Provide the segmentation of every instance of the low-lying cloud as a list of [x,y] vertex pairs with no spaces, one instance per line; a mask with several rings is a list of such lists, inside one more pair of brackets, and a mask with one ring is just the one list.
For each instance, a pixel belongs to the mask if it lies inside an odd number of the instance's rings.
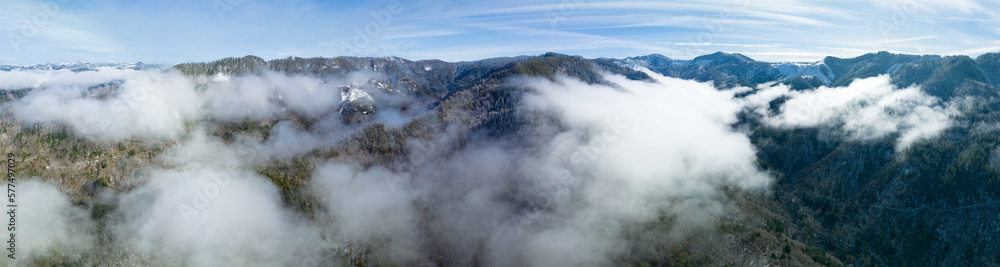
[[50,255],[52,251],[58,251],[60,255],[71,257],[80,257],[88,253],[92,245],[96,243],[95,223],[90,220],[90,215],[86,209],[74,206],[64,194],[57,189],[55,185],[35,179],[26,179],[14,188],[16,195],[16,203],[8,203],[8,198],[4,198],[5,207],[11,204],[17,205],[13,231],[17,241],[15,251],[16,260],[30,262],[30,258]]
[[291,76],[267,71],[260,75],[234,77],[223,75],[190,77],[175,70],[128,70],[102,69],[98,71],[0,72],[0,76],[12,76],[12,80],[0,80],[0,88],[13,88],[31,90],[27,95],[10,105],[14,115],[24,124],[56,123],[70,127],[75,134],[92,139],[107,140],[122,140],[135,137],[165,139],[178,138],[190,129],[186,123],[204,120],[231,122],[274,120],[295,116],[318,120],[318,125],[329,129],[340,128],[339,115],[344,102],[342,88],[349,88],[355,94],[379,99],[384,112],[378,113],[375,120],[395,125],[412,116],[400,112],[410,105],[406,97],[376,88],[372,83],[378,75],[353,74],[345,77],[334,77],[329,80],[306,76]]
[[428,145],[413,147],[411,153],[428,154],[430,159],[409,166],[399,173],[381,167],[363,171],[337,162],[329,162],[313,175],[314,188],[325,193],[328,207],[341,232],[388,239],[393,249],[381,252],[410,263],[419,263],[421,259],[436,258],[445,265],[534,266],[606,265],[630,244],[619,235],[625,225],[652,221],[662,215],[676,218],[678,231],[713,226],[713,216],[724,216],[722,185],[748,190],[765,190],[772,180],[755,166],[755,151],[747,137],[730,129],[741,109],[730,91],[719,91],[708,84],[657,76],[658,82],[640,82],[609,74],[605,77],[619,86],[592,85],[564,76],[555,80],[527,79],[512,82],[530,89],[520,109],[528,116],[554,116],[558,122],[541,119],[532,121],[528,130],[534,137],[525,145],[496,140],[456,146],[446,135]]
[[[608,265],[631,244],[620,235],[625,226],[653,221],[665,215],[674,219],[674,230],[679,236],[689,229],[706,229],[727,211],[722,186],[753,191],[766,190],[772,179],[756,166],[755,150],[747,136],[732,129],[744,104],[734,98],[734,91],[720,91],[709,84],[670,78],[647,72],[656,82],[633,81],[617,75],[604,75],[612,85],[592,85],[567,77],[514,79],[509,83],[525,90],[516,110],[526,120],[515,138],[482,137],[462,123],[441,126],[447,130],[428,140],[413,138],[407,141],[407,157],[393,164],[368,166],[343,156],[316,163],[305,187],[318,200],[319,210],[307,216],[283,205],[279,187],[255,171],[264,164],[331,147],[362,125],[383,120],[397,124],[415,117],[396,108],[399,114],[352,125],[341,123],[339,115],[343,86],[362,88],[378,100],[408,106],[407,98],[367,88],[358,77],[333,80],[268,73],[249,77],[188,77],[175,72],[132,72],[116,91],[103,98],[86,95],[90,87],[67,85],[40,87],[9,106],[21,122],[66,124],[74,133],[96,139],[171,138],[178,142],[159,157],[166,164],[143,170],[144,183],[126,192],[108,192],[98,200],[117,207],[99,223],[73,214],[84,212],[49,185],[37,187],[56,203],[40,210],[53,221],[84,220],[83,228],[37,235],[42,241],[74,237],[66,245],[84,251],[103,245],[119,254],[110,260],[138,264],[213,265],[302,265],[361,258],[405,265],[419,264],[513,266]],[[217,122],[275,120],[266,141],[242,136],[229,143],[210,135],[206,129]],[[145,96],[120,117],[105,114],[139,89]],[[309,117],[317,121],[305,130],[289,114]],[[112,120],[110,129],[89,126],[104,119]],[[51,244],[37,249],[61,248]],[[111,236],[111,242],[94,236]]]
[[271,265],[295,265],[303,258],[310,256],[308,248],[319,245],[320,236],[304,219],[283,208],[278,190],[271,182],[255,173],[244,158],[248,156],[214,138],[196,134],[192,139],[174,148],[165,155],[176,168],[150,170],[148,183],[118,198],[120,220],[115,222],[115,239],[127,246],[136,248],[140,255],[154,262],[161,261],[184,265],[205,266],[262,264]]
[[37,88],[58,87],[67,87],[71,86],[78,87],[87,87],[102,84],[111,81],[130,79],[133,78],[136,71],[110,68],[100,68],[96,71],[82,71],[76,72],[68,69],[64,70],[26,70],[0,71],[0,90],[17,90]]
[[[938,98],[925,94],[916,86],[896,90],[892,85],[889,76],[884,75],[872,78],[859,79],[844,87],[820,87],[816,89],[804,91],[793,91],[786,85],[776,85],[765,87],[744,99],[744,105],[765,116],[765,122],[771,126],[791,128],[810,127],[825,125],[835,125],[851,139],[860,140],[878,139],[893,134],[899,134],[896,143],[897,150],[904,150],[917,141],[934,137],[952,125],[952,117],[959,114],[957,102],[942,103]],[[780,97],[787,97],[775,114],[769,110],[769,103]]]
[[[116,91],[95,92],[91,85],[59,85],[34,88],[28,95],[16,102],[11,106],[15,116],[25,124],[58,123],[68,126],[77,134],[94,138],[120,140],[131,137],[165,138],[179,136],[184,130],[184,122],[196,119],[200,112],[200,104],[192,82],[181,74],[176,72],[161,73],[141,71],[132,71],[122,76],[127,78],[120,85],[120,89]],[[106,94],[104,98],[97,96],[98,92]]]

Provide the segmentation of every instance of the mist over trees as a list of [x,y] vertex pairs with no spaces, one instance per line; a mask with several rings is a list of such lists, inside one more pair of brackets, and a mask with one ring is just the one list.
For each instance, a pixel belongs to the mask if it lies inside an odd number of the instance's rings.
[[770,63],[721,52],[682,61],[656,55],[619,59],[592,59],[556,54],[462,62],[353,57],[264,59],[253,56],[163,67],[81,65],[68,69],[21,69],[0,72],[1,144],[15,148],[24,201],[25,234],[38,238],[22,244],[25,265],[216,265],[220,264],[517,266],[592,265],[986,265],[998,263],[1000,220],[1000,151],[998,99],[1000,55],[991,52],[978,57],[873,53],[854,58],[829,57],[814,63]]

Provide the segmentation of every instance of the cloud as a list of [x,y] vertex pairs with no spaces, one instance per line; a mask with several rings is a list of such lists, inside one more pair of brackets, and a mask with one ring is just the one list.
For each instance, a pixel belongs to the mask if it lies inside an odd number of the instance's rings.
[[[608,165],[603,167],[610,171],[621,168],[632,174],[623,177],[641,177],[641,182],[656,182],[665,187],[686,183],[681,177],[697,174],[721,175],[726,174],[755,174],[754,169],[747,164],[755,158],[754,149],[746,136],[732,131],[729,125],[736,123],[736,115],[741,107],[733,98],[732,91],[720,91],[708,84],[671,78],[648,72],[658,83],[648,83],[628,80],[617,76],[610,76],[610,80],[622,86],[625,92],[604,87],[588,85],[572,80],[562,80],[563,86],[542,83],[534,85],[548,89],[543,91],[544,100],[532,99],[527,100],[538,105],[551,105],[561,110],[569,123],[578,127],[593,127],[594,122],[620,126],[620,134],[596,162]],[[766,179],[753,175],[726,177],[745,185],[749,188],[766,184]],[[641,186],[654,191],[660,189]],[[652,162],[648,158],[658,158]]]
[[[184,121],[196,119],[201,110],[200,101],[195,91],[195,84],[178,72],[173,71],[162,73],[139,71],[130,71],[117,78],[125,78],[117,90],[106,88],[94,88],[87,84],[46,86],[45,82],[11,106],[16,118],[27,124],[58,123],[67,125],[80,135],[95,138],[120,140],[134,136],[159,138],[176,137],[184,131]],[[85,77],[56,72],[57,80]],[[101,72],[91,73],[98,77],[102,76]],[[71,76],[66,78],[60,75]]]
[[537,79],[526,82],[539,93],[524,100],[533,109],[555,111],[568,130],[556,133],[551,141],[545,142],[543,156],[536,160],[542,166],[527,169],[539,174],[534,179],[554,197],[555,216],[541,216],[548,220],[567,223],[550,225],[529,236],[527,254],[543,265],[606,264],[604,256],[620,252],[622,245],[615,228],[630,223],[651,221],[660,213],[676,217],[677,223],[676,231],[704,226],[715,216],[724,215],[719,187],[732,186],[745,190],[764,190],[772,180],[755,166],[755,150],[745,135],[734,132],[731,128],[741,107],[733,98],[733,91],[721,91],[708,84],[671,78],[645,71],[658,82],[633,81],[616,75],[605,75],[606,79],[621,87],[591,85],[565,77],[552,81]]
[[96,241],[95,234],[95,225],[90,219],[90,214],[84,209],[74,206],[65,195],[61,193],[55,185],[34,179],[30,179],[19,183],[16,188],[16,203],[8,203],[8,198],[4,198],[4,204],[17,204],[15,227],[13,232],[16,236],[16,260],[26,264],[32,257],[47,256],[53,251],[68,257],[80,257],[85,255],[91,245]]
[[230,121],[247,119],[254,120],[294,113],[310,116],[319,116],[330,112],[341,103],[341,93],[338,87],[350,84],[350,80],[337,80],[326,82],[318,78],[298,75],[292,76],[267,71],[260,75],[233,77],[225,75],[218,75],[210,77],[198,77],[199,82],[207,87],[200,96],[205,101],[206,117],[216,118]]
[[[775,85],[763,88],[744,99],[744,104],[759,113],[767,116],[765,122],[771,126],[789,128],[812,127],[823,125],[835,125],[852,139],[859,140],[869,140],[881,138],[898,133],[896,150],[904,150],[915,142],[935,136],[952,125],[952,117],[958,114],[957,104],[953,102],[941,103],[939,99],[924,93],[917,87],[894,89],[887,75],[856,80],[846,87],[822,87],[807,91],[790,91],[787,85]],[[780,97],[788,97],[786,101],[780,105],[779,112],[771,115],[767,108],[769,102]]]
[[76,72],[69,70],[26,70],[0,71],[0,90],[14,90],[49,87],[87,87],[129,78],[136,73],[136,71],[107,68],[98,68],[97,71]]
[[772,180],[755,166],[755,151],[747,137],[730,129],[741,107],[730,91],[718,91],[709,84],[668,78],[648,72],[659,80],[655,83],[639,82],[611,74],[605,77],[619,86],[590,85],[572,78],[518,80],[513,82],[531,91],[520,108],[528,117],[552,115],[554,120],[533,120],[527,130],[531,139],[521,143],[504,140],[461,141],[462,137],[445,135],[429,142],[409,142],[412,155],[427,155],[400,167],[363,169],[339,162],[328,162],[313,175],[313,188],[325,197],[331,220],[344,236],[359,240],[388,240],[389,246],[377,250],[378,255],[395,255],[404,262],[412,263],[419,259],[441,259],[443,265],[605,265],[628,245],[619,232],[625,225],[652,221],[662,214],[677,218],[678,233],[711,225],[712,218],[726,214],[719,187],[728,186],[748,190],[765,190]]
[[416,234],[419,230],[419,218],[413,203],[416,199],[412,197],[408,191],[398,190],[389,187],[390,178],[397,179],[398,176],[383,168],[377,167],[362,172],[349,165],[329,163],[320,167],[313,175],[313,189],[325,198],[323,203],[328,209],[328,216],[333,220],[331,224],[337,233],[349,240],[369,241],[373,239],[378,240],[389,240],[384,247],[375,249],[387,252],[380,255],[397,262],[419,262],[421,251]]
[[[364,257],[404,265],[434,264],[447,265],[607,265],[632,244],[621,235],[626,226],[650,222],[666,215],[675,219],[673,232],[680,237],[691,230],[709,228],[716,217],[726,215],[724,187],[755,191],[766,190],[772,179],[757,168],[754,148],[747,137],[731,128],[744,106],[730,90],[719,91],[710,84],[669,78],[646,71],[656,82],[633,81],[618,75],[603,75],[612,85],[594,85],[560,75],[553,80],[522,77],[509,82],[520,101],[510,108],[525,120],[519,131],[500,138],[483,136],[464,122],[435,122],[435,114],[418,118],[442,130],[430,139],[407,139],[407,157],[387,165],[365,166],[347,155],[316,163],[305,187],[318,200],[317,213],[307,216],[285,207],[275,183],[255,172],[260,166],[336,145],[353,130],[372,122],[404,123],[414,117],[411,98],[375,89],[371,81],[381,77],[367,73],[327,79],[267,73],[245,77],[211,76],[188,77],[174,71],[128,72],[118,88],[102,93],[84,85],[39,86],[11,105],[17,118],[27,123],[60,123],[75,133],[97,139],[170,138],[177,142],[158,158],[165,164],[144,168],[138,186],[101,199],[117,207],[102,224],[113,244],[101,244],[122,255],[114,261],[130,263],[203,266],[224,265],[296,265]],[[341,85],[366,91],[386,115],[357,124],[344,124],[340,118]],[[273,121],[267,140],[239,134],[229,143],[207,134],[218,124],[246,121]],[[72,246],[86,252],[97,245],[85,235]],[[474,111],[452,110],[447,116],[475,118]],[[111,128],[87,127],[101,118],[112,120]],[[101,117],[124,101],[128,112]],[[77,208],[67,204],[43,210],[48,214]],[[316,120],[308,128],[291,115]],[[139,97],[135,105],[128,106],[129,97]]]
[[277,187],[267,179],[256,174],[252,169],[252,159],[258,151],[237,149],[214,138],[205,136],[203,131],[196,131],[192,138],[166,152],[164,158],[175,167],[148,170],[147,181],[134,190],[123,193],[117,199],[116,220],[108,226],[118,249],[134,251],[143,264],[158,263],[203,266],[259,264],[272,265],[294,265],[311,256],[314,248],[321,244],[320,234],[301,217],[283,207]]
[[69,127],[78,135],[92,139],[109,140],[122,140],[135,137],[145,138],[174,139],[181,137],[188,129],[185,124],[196,121],[233,122],[288,119],[293,116],[319,120],[316,124],[327,131],[341,128],[340,115],[346,102],[342,97],[342,87],[351,86],[354,94],[370,97],[379,110],[375,115],[375,121],[397,125],[411,119],[414,114],[405,114],[404,110],[420,110],[411,108],[412,100],[373,85],[380,75],[356,72],[344,77],[331,77],[327,80],[314,77],[266,72],[260,75],[232,77],[224,75],[191,77],[174,70],[148,70],[140,71],[103,69],[99,71],[70,72],[60,71],[0,72],[0,77],[9,76],[10,80],[0,80],[0,88],[28,90],[25,96],[9,105],[16,118],[25,124],[57,124]]
[[905,0],[890,0],[880,3],[886,5],[890,5],[895,8],[917,9],[930,8],[930,12],[940,12],[954,10],[963,13],[971,13],[975,10],[983,9],[983,7],[980,0],[967,0],[945,1],[927,1]]

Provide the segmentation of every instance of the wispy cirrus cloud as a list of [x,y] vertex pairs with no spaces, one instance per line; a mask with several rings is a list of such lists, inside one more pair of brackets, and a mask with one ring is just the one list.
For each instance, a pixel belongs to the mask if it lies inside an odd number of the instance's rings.
[[[291,56],[398,56],[414,59],[472,60],[486,57],[522,55],[550,51],[594,57],[621,57],[658,53],[677,58],[689,58],[688,46],[696,42],[708,54],[713,49],[747,54],[764,61],[815,61],[825,55],[850,56],[881,50],[920,54],[962,53],[972,55],[997,50],[990,42],[1000,37],[1000,4],[988,1],[967,0],[951,1],[924,1],[912,0],[827,2],[794,0],[760,1],[745,0],[677,1],[506,0],[485,2],[473,1],[375,1],[351,3],[312,0],[286,1],[245,1],[220,11],[209,2],[121,1],[104,0],[85,4],[68,1],[51,20],[48,27],[32,40],[28,54],[0,53],[0,64],[38,63],[81,60],[96,61],[138,61],[164,63],[213,60],[223,57],[253,54],[267,59]],[[13,33],[19,30],[22,17],[36,9],[40,1],[15,0],[0,10],[0,32]],[[361,51],[349,51],[342,48],[360,35],[370,38],[370,45]],[[384,21],[378,14],[394,3],[400,10]]]

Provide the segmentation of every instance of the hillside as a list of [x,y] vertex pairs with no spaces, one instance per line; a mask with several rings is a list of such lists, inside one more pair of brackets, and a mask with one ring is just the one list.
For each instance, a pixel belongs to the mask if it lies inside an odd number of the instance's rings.
[[[226,169],[248,179],[250,186],[236,182],[233,189],[259,186],[276,198],[275,217],[288,218],[289,233],[308,232],[316,250],[293,260],[265,253],[260,262],[291,264],[303,258],[340,265],[524,265],[510,255],[566,263],[507,248],[538,245],[538,238],[570,237],[593,246],[564,244],[536,247],[539,252],[572,255],[583,265],[672,266],[676,265],[799,266],[886,265],[984,266],[1000,264],[1000,156],[1000,88],[1000,53],[988,53],[974,59],[964,56],[903,55],[880,52],[847,59],[829,57],[814,63],[770,63],[721,52],[683,61],[655,55],[618,59],[590,59],[553,53],[465,62],[352,57],[263,59],[255,56],[176,65],[169,68],[86,66],[71,72],[110,75],[107,80],[79,86],[80,93],[53,94],[56,102],[42,102],[58,85],[0,89],[4,111],[1,143],[17,154],[19,176],[54,183],[93,226],[91,248],[71,245],[33,255],[31,265],[175,264],[200,265],[197,251],[143,254],[122,240],[173,240],[166,236],[129,236],[126,229],[158,226],[136,209],[146,199],[171,199],[170,184],[161,177],[201,177]],[[647,138],[610,143],[599,123],[614,116],[655,120],[649,126],[637,124],[623,136]],[[112,119],[105,129],[90,129],[90,113],[42,112],[47,103],[94,109]],[[151,73],[150,98],[119,112],[116,99],[127,99],[147,73]],[[749,153],[732,161],[702,156],[701,151],[745,142],[748,148],[726,147],[714,155]],[[572,151],[610,145],[607,155],[580,156]],[[843,106],[825,92],[859,94]],[[808,122],[790,116],[801,105],[821,107],[801,112]],[[198,239],[191,250],[210,248],[215,243]],[[573,180],[546,184],[566,171]],[[745,177],[768,176],[764,187]],[[677,126],[702,117],[712,123]],[[675,158],[667,149],[689,152]],[[618,162],[614,154],[636,162]],[[732,112],[704,111],[706,106]],[[615,175],[665,179],[619,178]],[[188,107],[191,98],[202,106]],[[187,238],[195,230],[181,229]]]

